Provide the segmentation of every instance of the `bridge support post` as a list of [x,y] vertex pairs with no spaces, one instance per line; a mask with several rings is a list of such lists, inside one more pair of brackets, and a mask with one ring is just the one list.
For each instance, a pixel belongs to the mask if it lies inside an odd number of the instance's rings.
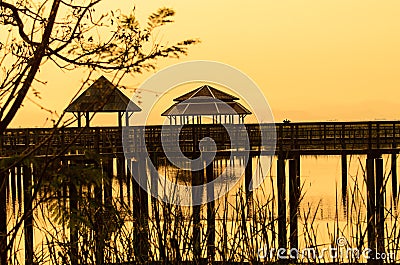
[[109,157],[107,157],[103,162],[103,173],[104,173],[103,177],[105,178],[104,185],[104,200],[105,204],[107,207],[111,207],[112,205],[112,192],[113,172],[113,158]]
[[141,154],[137,158],[136,156],[137,161],[132,161],[132,173],[136,179],[132,181],[133,191],[133,216],[137,226],[133,229],[137,229],[138,237],[137,242],[135,242],[137,248],[135,253],[137,257],[140,262],[147,262],[148,260],[149,243],[148,222],[148,195],[146,191],[142,189],[138,182],[143,185],[147,186],[146,170],[146,156]]
[[[369,154],[366,161],[367,193],[367,228],[368,244],[368,248],[372,250],[371,257],[375,256],[376,247],[376,243],[375,238],[376,240],[375,225],[375,191],[374,162],[374,158]],[[368,259],[368,262],[371,263],[374,261],[372,259]]]
[[207,204],[207,259],[209,264],[213,263],[215,259],[215,205],[215,201],[213,200],[214,196],[214,185],[210,184],[214,179],[214,161],[212,161],[206,168],[206,177],[208,185],[209,185],[207,189],[207,196],[209,201]]
[[395,203],[396,206],[397,200],[398,187],[397,178],[397,155],[396,153],[392,153],[391,156],[391,169],[392,187],[392,196]]
[[16,182],[16,169],[15,167],[11,167],[10,170],[10,175],[11,193],[11,199],[13,206],[13,210],[15,207],[15,203],[17,199],[16,196],[16,191],[17,187]]
[[119,184],[119,195],[121,204],[125,203],[124,202],[124,180],[126,180],[125,168],[126,166],[125,162],[125,158],[122,154],[122,156],[118,156],[117,161],[117,176]]
[[[100,183],[95,184],[94,189],[94,194],[97,210],[95,214],[95,225],[94,232],[95,230],[96,250],[95,256],[96,258],[96,264],[100,265],[104,263],[104,254],[105,242],[107,233],[106,232],[107,228],[105,224],[105,212],[103,206],[109,206],[112,190],[112,188],[110,193],[111,182],[109,183],[112,179],[112,159],[106,157],[102,159],[102,163],[100,169],[102,173],[102,177],[104,185]],[[103,190],[104,192],[104,198],[103,195]]]
[[341,161],[342,179],[342,198],[343,206],[346,206],[347,200],[347,189],[348,175],[347,160],[347,156],[346,154],[342,154],[341,157]]
[[378,157],[375,161],[376,167],[376,219],[377,241],[377,250],[380,254],[385,252],[384,245],[384,225],[385,221],[384,212],[384,202],[385,190],[383,184],[383,176],[384,178],[383,169],[384,171],[383,163],[383,159]]
[[[71,176],[70,175],[69,182],[69,192],[70,214],[70,221],[69,225],[70,233],[71,255],[70,260],[71,258],[71,264],[78,264],[78,227],[74,221],[78,220],[77,219],[76,216],[78,212],[78,200],[77,202],[78,192],[75,183],[71,180]],[[68,162],[64,161],[63,166],[66,167],[68,166]],[[78,166],[84,166],[83,163]],[[79,196],[81,195],[80,193]]]
[[6,249],[7,243],[7,209],[6,211],[7,203],[7,196],[9,172],[8,170],[2,172],[1,173],[2,169],[0,169],[0,264],[7,264],[7,253]]
[[[200,221],[201,205],[195,205],[191,208],[193,208],[193,231],[192,240],[194,260],[197,263],[199,263],[201,259],[201,226]],[[204,183],[204,170],[199,170],[197,171],[193,171],[191,172],[192,176],[192,186],[196,186],[201,185]],[[193,192],[192,197],[192,202],[194,202],[196,197],[197,198],[201,198],[202,197],[201,190],[200,193]]]
[[277,185],[278,207],[278,247],[281,248],[287,249],[287,243],[286,220],[286,183],[285,164],[285,160],[282,156],[278,156],[277,165]]
[[[163,262],[167,261],[167,258],[165,246],[161,229],[160,209],[159,205],[165,204],[156,197],[152,196],[151,199],[152,216],[154,217],[156,226],[159,249],[160,254],[160,258]],[[151,188],[152,194],[158,194],[158,184],[159,186],[158,177],[158,173],[159,161],[156,153],[154,151],[151,155],[151,160],[148,160],[148,167],[150,171],[151,177]],[[175,258],[179,261],[180,252],[178,254],[179,249],[179,245],[180,244],[175,244],[174,248],[177,245],[178,249],[175,249],[176,253]],[[178,242],[177,238],[171,238],[171,246],[173,242]],[[163,208],[163,206],[160,207]]]
[[16,172],[17,178],[16,177],[17,191],[17,200],[20,202],[22,202],[22,191],[24,190],[23,181],[23,176],[22,167],[19,163],[16,168]]
[[[158,187],[159,183],[158,174],[158,170],[159,162],[156,153],[154,153],[151,155],[151,159],[148,159],[148,167],[151,175],[150,176],[150,185],[151,183],[150,189],[153,195],[154,194],[158,194]],[[151,200],[153,205],[155,206],[157,204],[158,198],[151,196]]]
[[250,187],[250,184],[252,180],[253,170],[253,165],[252,156],[249,155],[247,163],[245,169],[245,192],[246,200],[247,214],[249,218],[252,214],[252,210],[253,196],[252,187]]
[[[26,264],[33,264],[34,251],[33,244],[33,223],[32,200],[32,176],[31,169],[29,165],[23,165],[22,170],[23,178],[24,194],[24,213],[25,217],[24,224],[25,249],[25,258]],[[18,177],[21,178],[22,176],[19,174]],[[22,171],[19,169],[19,173]]]
[[126,162],[126,179],[127,197],[127,201],[128,209],[131,209],[131,189],[133,178],[131,171],[132,171],[132,168],[130,168],[132,165],[131,161],[129,158]]
[[298,250],[298,214],[300,199],[300,173],[298,165],[300,164],[300,157],[298,156],[294,159],[289,160],[289,193],[290,199],[289,197],[290,219],[290,247]]
[[131,162],[132,186],[132,208],[133,218],[137,218],[140,216],[140,212],[141,210],[139,206],[141,194],[144,191],[142,191],[140,186],[139,186],[137,178],[139,177],[139,168],[138,161],[133,161]]

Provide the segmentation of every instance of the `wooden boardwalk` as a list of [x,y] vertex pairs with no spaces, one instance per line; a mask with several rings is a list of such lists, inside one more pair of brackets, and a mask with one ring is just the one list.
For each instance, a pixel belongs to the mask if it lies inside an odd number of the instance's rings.
[[[256,154],[263,150],[271,150],[272,145],[276,142],[276,154],[291,153],[299,155],[330,155],[353,154],[368,154],[372,153],[385,154],[399,153],[400,149],[400,121],[372,121],[370,122],[324,122],[261,124],[245,124],[246,131],[240,125],[225,125],[234,133],[235,141],[241,141],[248,134],[250,145],[250,151]],[[8,129],[0,139],[0,157],[9,157],[32,151],[35,156],[41,156],[61,154],[79,154],[86,150],[92,150],[100,154],[123,154],[122,139],[122,129],[117,127],[92,127],[88,128],[61,128],[56,130],[48,128]],[[225,128],[221,125],[202,124],[204,125],[185,125],[180,132],[179,144],[182,152],[189,153],[194,152],[197,145],[193,139],[201,139],[206,136],[212,138],[221,154],[231,150],[230,138]],[[161,134],[162,126],[131,126],[126,137],[130,152],[135,153],[143,151],[145,146],[148,152],[162,153]],[[163,132],[167,140],[176,134],[176,126],[166,127]],[[267,141],[261,142],[260,132],[263,132]],[[168,146],[168,142],[163,144]]]

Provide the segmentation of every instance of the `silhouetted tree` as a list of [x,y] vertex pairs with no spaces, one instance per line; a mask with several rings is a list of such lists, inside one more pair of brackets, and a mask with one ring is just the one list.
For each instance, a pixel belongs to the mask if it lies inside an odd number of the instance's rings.
[[96,7],[105,0],[66,0],[40,1],[26,0],[4,1],[0,0],[0,52],[4,55],[0,56],[1,69],[0,98],[0,133],[4,132],[16,114],[34,83],[39,81],[37,75],[41,67],[45,64],[51,62],[55,64],[60,68],[68,70],[84,67],[94,70],[112,71],[114,73],[140,73],[144,70],[154,68],[154,60],[163,57],[176,57],[186,53],[188,45],[196,43],[195,39],[190,39],[171,45],[164,45],[154,42],[152,35],[155,29],[172,22],[174,11],[168,8],[161,8],[156,12],[150,15],[146,26],[141,27],[133,12],[127,15],[123,14],[119,11],[96,12]]

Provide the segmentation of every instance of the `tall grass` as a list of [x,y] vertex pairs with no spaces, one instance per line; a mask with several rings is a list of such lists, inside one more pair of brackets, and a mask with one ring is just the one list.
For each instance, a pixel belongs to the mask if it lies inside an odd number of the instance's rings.
[[[146,264],[151,263],[178,264],[196,260],[194,251],[196,242],[193,237],[194,218],[192,208],[169,204],[149,197],[148,220],[144,221],[134,218],[138,205],[128,205],[126,198],[122,201],[116,197],[110,202],[96,200],[94,186],[105,184],[106,179],[95,177],[101,173],[98,169],[88,167],[85,173],[85,182],[80,178],[71,179],[71,173],[57,173],[57,177],[48,178],[47,184],[42,186],[43,192],[40,206],[36,213],[35,219],[43,223],[36,222],[42,236],[41,242],[35,246],[35,262],[39,264],[69,264],[75,262],[79,264],[101,264],[103,259],[105,264]],[[216,201],[214,206],[215,218],[215,257],[207,256],[210,243],[208,239],[213,231],[207,220],[207,204],[201,205],[200,210],[200,258],[197,262],[210,263],[217,261],[221,264],[231,264],[235,262],[246,262],[253,264],[260,262],[280,262],[274,250],[278,250],[278,221],[276,187],[275,175],[269,171],[268,175],[263,184],[247,196],[242,180],[231,192]],[[360,159],[357,174],[350,175],[345,204],[337,188],[334,218],[329,220],[320,219],[321,202],[307,203],[304,199],[307,193],[303,179],[299,206],[299,249],[311,248],[316,250],[316,256],[307,256],[299,255],[297,262],[313,263],[344,262],[357,263],[366,262],[364,258],[353,253],[347,253],[347,249],[356,249],[361,250],[367,247],[366,192],[366,172]],[[385,225],[385,251],[395,253],[392,257],[385,259],[386,262],[397,262],[399,258],[400,230],[397,225],[400,218],[396,208],[398,197],[392,198],[389,188],[390,170],[384,173],[384,186],[386,190]],[[187,171],[171,170],[169,176],[177,181],[188,179]],[[322,252],[323,248],[336,249],[346,254],[333,258]],[[69,205],[72,198],[78,201],[78,212],[71,212]],[[75,185],[79,195],[76,199],[69,197],[71,185]],[[342,246],[338,245],[338,238],[346,238],[346,245]],[[77,232],[77,242],[71,242],[70,234]],[[261,167],[256,167],[256,174],[266,174]],[[118,185],[113,185],[113,194],[119,194]],[[143,246],[146,246],[145,253],[145,261],[143,257]],[[289,232],[289,221],[287,217],[286,226]],[[10,260],[12,264],[17,264],[17,260]],[[78,175],[82,177],[82,170]]]

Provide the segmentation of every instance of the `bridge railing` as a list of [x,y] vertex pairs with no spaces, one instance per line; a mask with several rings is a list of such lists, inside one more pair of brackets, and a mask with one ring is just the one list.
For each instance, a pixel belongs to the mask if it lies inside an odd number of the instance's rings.
[[354,150],[377,149],[392,149],[398,145],[400,134],[400,126],[399,122],[358,122],[356,123],[315,123],[287,125],[283,124],[277,126],[278,134],[278,145],[281,150],[296,149],[305,150],[309,149],[322,150]]
[[[276,150],[281,152],[292,151],[313,151],[317,152],[349,150],[357,150],[361,153],[366,150],[377,149],[387,152],[396,150],[400,143],[400,121],[381,121],[377,122],[327,122],[260,124],[247,124],[243,127],[238,125],[228,125],[224,126],[212,124],[194,125],[185,125],[179,132],[179,145],[176,144],[177,132],[176,126],[131,126],[124,136],[124,140],[130,151],[135,152],[146,151],[153,152],[162,152],[161,135],[164,135],[164,148],[175,148],[179,147],[182,152],[193,152],[199,149],[198,142],[205,137],[213,138],[218,150],[223,151],[245,146],[247,135],[250,145],[250,150],[271,150],[272,144],[276,141]],[[58,129],[44,128],[18,129],[8,129],[0,138],[0,157],[11,156],[20,154],[26,150],[36,148],[35,155],[55,154],[62,152],[66,154],[82,153],[87,150],[91,150],[101,153],[122,153],[122,129],[117,127],[94,127],[92,128],[62,128]]]

